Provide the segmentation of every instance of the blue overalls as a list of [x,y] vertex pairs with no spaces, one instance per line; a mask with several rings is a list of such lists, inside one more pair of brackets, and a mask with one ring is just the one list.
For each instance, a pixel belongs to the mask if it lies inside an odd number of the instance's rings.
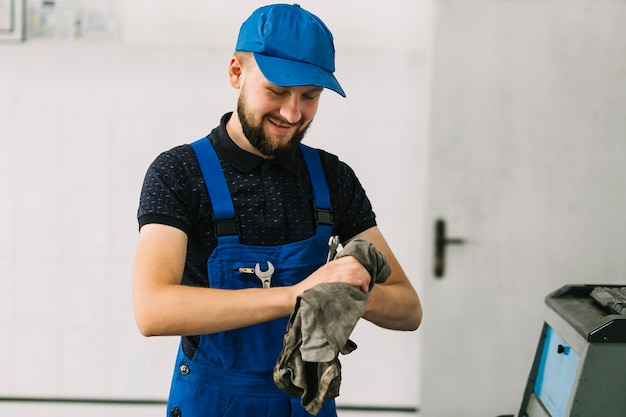
[[[300,398],[288,395],[275,386],[272,375],[273,369],[281,350],[288,319],[284,317],[273,321],[219,333],[203,335],[193,358],[188,358],[183,352],[181,344],[177,358],[168,404],[168,417],[297,417],[312,416],[300,405]],[[291,286],[308,276],[326,261],[332,228],[330,220],[330,199],[326,180],[318,153],[314,149],[301,145],[311,179],[318,220],[316,235],[308,239],[279,246],[254,246],[241,244],[234,228],[235,212],[220,163],[211,143],[206,137],[191,144],[197,156],[212,204],[218,231],[218,245],[207,261],[210,288],[235,289],[262,287],[262,282],[253,272],[255,267],[266,272],[272,264],[274,270],[269,285],[274,286]],[[335,404],[333,399],[326,400],[318,416],[323,417],[336,417]]]

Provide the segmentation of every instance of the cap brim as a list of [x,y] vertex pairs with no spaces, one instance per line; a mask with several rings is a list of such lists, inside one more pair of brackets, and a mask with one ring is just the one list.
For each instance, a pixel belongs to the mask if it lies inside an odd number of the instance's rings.
[[263,55],[258,53],[253,53],[259,68],[267,80],[273,84],[284,87],[299,86],[313,86],[327,88],[336,92],[345,98],[346,95],[339,83],[331,72],[311,64]]

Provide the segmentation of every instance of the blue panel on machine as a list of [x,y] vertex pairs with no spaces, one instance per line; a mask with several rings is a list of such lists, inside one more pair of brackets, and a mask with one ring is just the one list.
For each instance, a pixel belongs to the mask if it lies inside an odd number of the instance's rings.
[[569,399],[580,358],[579,354],[574,351],[550,326],[546,330],[545,339],[536,380],[533,390],[552,417],[564,417],[567,404]]

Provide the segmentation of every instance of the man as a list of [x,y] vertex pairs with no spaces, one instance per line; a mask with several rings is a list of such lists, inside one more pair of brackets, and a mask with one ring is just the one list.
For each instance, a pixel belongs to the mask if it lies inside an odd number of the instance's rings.
[[[228,71],[229,82],[238,92],[237,108],[223,117],[219,126],[205,138],[161,154],[151,165],[145,177],[138,213],[140,236],[133,273],[133,300],[137,324],[143,335],[182,335],[168,406],[168,416],[309,416],[296,399],[279,390],[272,381],[272,370],[279,354],[288,318],[300,294],[321,283],[341,282],[370,292],[363,317],[381,327],[400,330],[414,330],[420,325],[422,313],[419,298],[377,226],[371,205],[353,171],[332,154],[299,145],[315,115],[324,88],[346,95],[334,75],[334,48],[332,34],[320,19],[296,5],[272,5],[259,8],[243,23]],[[385,283],[370,287],[370,274],[352,255],[327,262],[333,251],[329,246],[330,235],[337,235],[343,244],[357,237],[369,241],[386,256],[393,272]],[[326,400],[318,416],[336,416],[334,400]]]

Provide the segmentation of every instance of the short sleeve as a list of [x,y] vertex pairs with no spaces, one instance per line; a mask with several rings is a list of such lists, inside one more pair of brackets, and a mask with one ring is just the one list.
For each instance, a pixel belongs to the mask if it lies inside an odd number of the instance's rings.
[[193,221],[199,203],[197,190],[199,186],[203,186],[198,166],[192,150],[188,145],[183,145],[160,154],[151,164],[147,170],[142,187],[137,215],[139,227],[149,223],[157,223],[169,225],[178,228],[188,234],[191,233]]
[[328,178],[327,179],[331,195],[331,206],[335,222],[335,229],[341,240],[344,241],[376,225],[376,217],[369,199],[357,176],[350,166],[340,160],[334,155],[321,151],[322,158]]

